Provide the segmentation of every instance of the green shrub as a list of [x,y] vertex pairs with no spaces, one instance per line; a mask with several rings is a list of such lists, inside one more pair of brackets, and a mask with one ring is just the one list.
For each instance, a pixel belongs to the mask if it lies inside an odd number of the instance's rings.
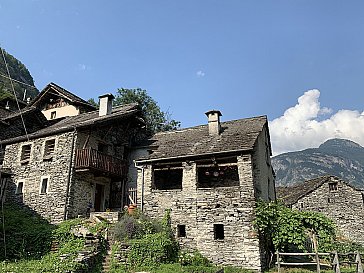
[[189,265],[190,266],[211,266],[211,262],[199,252],[198,251],[190,252],[181,251],[179,254],[178,260],[181,265],[185,266]]
[[[13,204],[14,205],[5,205],[4,209],[6,249],[7,254],[6,259],[10,260],[17,259],[22,259],[39,258],[49,251],[52,238],[51,234],[54,227],[45,220],[38,216],[32,214],[32,213]],[[0,261],[5,259],[5,244],[1,243],[0,246]],[[0,237],[3,238],[3,230],[1,227],[0,232]],[[0,217],[1,221],[2,223],[2,217]]]
[[153,234],[146,234],[143,238],[132,241],[131,249],[129,255],[129,261],[132,266],[153,266],[158,265],[162,263],[167,263],[176,261],[178,257],[178,244],[169,236],[163,232]]

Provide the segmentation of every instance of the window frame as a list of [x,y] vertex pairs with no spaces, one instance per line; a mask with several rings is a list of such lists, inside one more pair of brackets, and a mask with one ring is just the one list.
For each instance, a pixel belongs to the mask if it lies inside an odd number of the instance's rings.
[[[33,147],[32,143],[28,143],[26,144],[22,144],[20,150],[20,160],[21,164],[25,164],[29,162],[31,160],[32,152],[32,145]],[[29,156],[25,157],[25,154],[26,150],[25,152],[25,147],[26,147],[28,146],[30,147],[29,151]],[[27,154],[28,154],[28,152],[26,153]]]
[[338,182],[330,182],[328,183],[329,187],[329,192],[334,192],[338,191]]
[[[39,187],[39,194],[44,195],[49,193],[50,192],[49,188],[50,190],[50,176],[41,176]],[[43,190],[43,182],[46,178],[47,179],[47,183],[44,193]]]
[[[15,192],[16,195],[20,195],[24,194],[24,189],[25,181],[23,180],[19,180],[18,182],[17,180]],[[19,191],[19,184],[22,184],[21,191],[20,193]]]
[[[55,153],[56,147],[56,139],[54,138],[49,139],[45,140],[43,150],[43,160],[52,159]],[[48,146],[50,142],[54,142],[53,147],[53,148],[52,152],[49,152],[49,146]]]

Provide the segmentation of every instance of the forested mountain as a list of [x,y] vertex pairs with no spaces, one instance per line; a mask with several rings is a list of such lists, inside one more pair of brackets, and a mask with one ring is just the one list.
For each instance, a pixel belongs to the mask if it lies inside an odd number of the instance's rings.
[[322,144],[317,148],[308,149],[300,151],[281,154],[272,158],[272,164],[276,174],[276,185],[281,186],[290,185],[302,182],[309,179],[328,174],[337,176],[348,182],[352,185],[359,188],[364,188],[364,148],[358,144],[352,141],[344,139],[330,139]]
[[[9,69],[10,77],[17,81],[13,81],[14,86],[16,94],[19,99],[23,100],[25,89],[26,91],[26,98],[30,97],[33,98],[39,93],[38,89],[30,87],[30,86],[34,86],[34,81],[30,73],[26,67],[18,60],[14,57],[3,50],[6,61]],[[0,102],[14,97],[10,81],[8,78],[8,75],[3,56],[0,48]],[[29,86],[20,83],[18,82],[23,82],[29,85]]]

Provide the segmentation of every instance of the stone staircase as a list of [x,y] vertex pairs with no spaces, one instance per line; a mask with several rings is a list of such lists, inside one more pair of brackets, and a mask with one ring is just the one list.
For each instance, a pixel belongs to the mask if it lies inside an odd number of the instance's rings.
[[102,264],[102,272],[109,272],[110,268],[110,264],[113,257],[112,258],[111,246],[110,248],[110,243],[108,240],[106,243],[106,255],[104,257]]

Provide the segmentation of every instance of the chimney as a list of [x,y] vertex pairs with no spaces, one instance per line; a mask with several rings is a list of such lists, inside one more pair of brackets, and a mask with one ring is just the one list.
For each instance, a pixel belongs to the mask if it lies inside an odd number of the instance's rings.
[[115,97],[111,94],[109,93],[107,94],[106,94],[99,96],[99,116],[103,116],[111,114],[112,110],[112,102],[114,98]]
[[219,135],[220,133],[220,116],[222,116],[221,112],[218,110],[211,110],[205,113],[207,115],[208,119],[209,136],[210,135]]

